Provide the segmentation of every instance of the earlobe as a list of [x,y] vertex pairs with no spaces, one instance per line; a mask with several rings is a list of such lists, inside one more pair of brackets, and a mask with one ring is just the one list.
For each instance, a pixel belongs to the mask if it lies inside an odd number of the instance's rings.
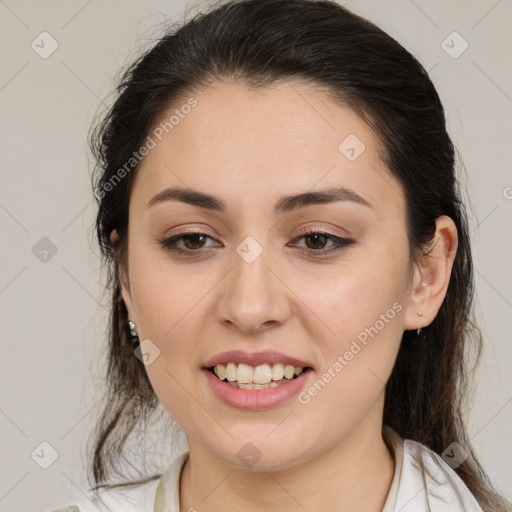
[[414,271],[413,281],[408,298],[404,322],[404,330],[410,330],[425,327],[431,324],[438,312],[444,300],[448,287],[457,249],[457,229],[452,219],[447,216],[440,216],[436,222],[436,230],[430,250],[422,256]]

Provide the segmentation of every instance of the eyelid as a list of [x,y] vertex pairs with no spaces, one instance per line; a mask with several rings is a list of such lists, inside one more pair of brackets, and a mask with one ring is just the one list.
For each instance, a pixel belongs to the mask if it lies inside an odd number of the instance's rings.
[[327,248],[316,250],[305,248],[301,248],[301,251],[307,254],[319,256],[328,255],[329,253],[337,251],[355,243],[355,240],[347,236],[338,236],[322,228],[308,227],[299,229],[299,235],[293,239],[293,242],[314,234],[325,236],[328,240],[334,241],[334,245],[329,248]]
[[[292,243],[300,239],[315,234],[324,236],[329,240],[333,241],[334,245],[329,248],[319,249],[318,250],[299,247],[300,251],[306,254],[319,257],[335,252],[355,243],[355,240],[349,237],[335,235],[321,228],[308,227],[300,228],[298,235],[293,238]],[[213,246],[209,246],[197,249],[191,249],[171,248],[171,244],[180,241],[188,235],[201,235],[212,240],[216,239],[203,230],[187,228],[182,231],[175,233],[158,241],[159,244],[163,246],[165,250],[174,253],[191,255],[203,253],[210,250]]]
[[312,234],[320,234],[337,239],[350,239],[350,236],[346,235],[336,235],[329,230],[329,228],[305,226],[299,229],[299,236],[302,236]]
[[196,230],[189,228],[181,232],[174,233],[171,235],[158,240],[158,243],[166,250],[170,252],[194,254],[195,253],[199,254],[204,251],[210,249],[212,246],[207,247],[194,250],[192,249],[185,249],[171,248],[171,244],[180,241],[188,235],[201,235],[212,240],[216,240],[211,235],[207,233],[202,230]]

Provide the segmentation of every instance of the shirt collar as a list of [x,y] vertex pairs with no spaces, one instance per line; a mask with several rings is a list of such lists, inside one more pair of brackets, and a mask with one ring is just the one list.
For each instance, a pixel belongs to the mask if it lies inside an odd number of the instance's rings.
[[154,507],[154,512],[180,512],[179,500],[180,492],[180,481],[182,470],[189,456],[189,452],[185,451],[179,455],[161,477],[156,492]]
[[[409,440],[405,440],[392,428],[384,426],[382,431],[384,439],[395,460],[395,468],[393,477],[382,512],[415,512],[419,510],[427,512],[440,512],[446,510],[447,503],[451,512],[483,512],[473,496],[455,472],[438,455],[419,443]],[[180,494],[180,480],[182,471],[190,453],[186,451],[179,455],[161,477],[156,492],[153,512],[180,512],[179,498]]]
[[[189,457],[189,452],[185,451],[179,455],[165,472],[160,479],[156,492],[154,508],[154,512],[180,512],[179,496],[180,494],[180,480],[182,471],[185,464]],[[400,478],[401,474],[403,454],[403,440],[391,427],[383,426],[383,437],[395,460],[395,468],[393,477],[389,492],[382,512],[393,512],[398,492]]]

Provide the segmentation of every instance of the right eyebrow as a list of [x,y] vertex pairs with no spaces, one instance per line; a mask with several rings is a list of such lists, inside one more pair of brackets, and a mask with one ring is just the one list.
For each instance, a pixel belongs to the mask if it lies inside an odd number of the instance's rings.
[[177,201],[186,203],[195,206],[221,212],[226,210],[226,204],[220,199],[208,194],[195,190],[176,187],[170,187],[157,194],[150,200],[146,206],[147,209],[157,204],[169,201]]

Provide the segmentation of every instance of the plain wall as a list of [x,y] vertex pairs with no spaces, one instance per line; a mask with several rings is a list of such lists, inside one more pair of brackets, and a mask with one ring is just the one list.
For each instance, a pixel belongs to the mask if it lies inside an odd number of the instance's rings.
[[[86,135],[99,104],[114,88],[113,76],[138,53],[139,43],[145,44],[156,32],[152,28],[169,17],[178,22],[185,12],[186,1],[17,1],[0,2],[0,120],[2,133],[0,207],[2,250],[0,285],[1,331],[2,335],[0,427],[1,435],[0,511],[41,511],[79,498],[87,488],[84,469],[86,441],[93,424],[101,392],[102,362],[104,355],[107,296],[103,296],[98,251],[93,244],[94,201],[91,193]],[[473,407],[468,420],[468,431],[483,465],[502,492],[512,501],[511,463],[512,457],[512,378],[511,374],[512,278],[512,198],[511,152],[512,71],[510,63],[512,4],[506,0],[387,0],[351,0],[343,3],[381,26],[415,55],[428,70],[446,108],[449,131],[463,159],[467,173],[466,188],[471,204],[470,223],[475,255],[477,315],[484,334],[484,350],[477,376]],[[456,30],[470,45],[462,55],[454,59],[441,47],[444,40]],[[42,441],[50,444],[59,456],[46,470],[35,462]],[[41,45],[39,35],[45,30],[59,43],[56,51],[44,60],[30,45],[35,40],[41,52],[51,50],[50,38]],[[51,456],[51,449],[43,445],[44,458]],[[452,53],[464,42],[455,38]]]

